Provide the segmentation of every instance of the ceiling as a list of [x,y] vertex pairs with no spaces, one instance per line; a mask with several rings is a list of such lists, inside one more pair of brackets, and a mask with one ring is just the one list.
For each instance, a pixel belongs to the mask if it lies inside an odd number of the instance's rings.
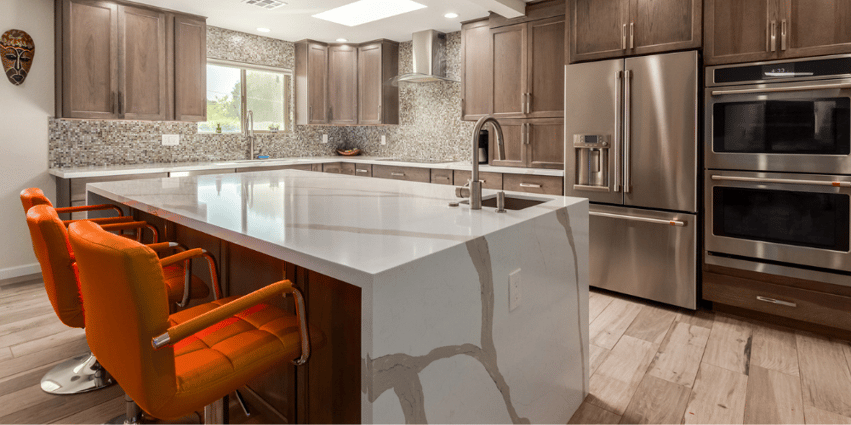
[[[308,38],[331,43],[338,38],[345,38],[350,42],[357,43],[382,38],[398,41],[409,41],[413,32],[430,29],[446,32],[460,31],[462,21],[488,16],[488,10],[470,0],[414,0],[428,7],[413,12],[353,27],[349,27],[314,18],[312,15],[350,3],[356,0],[284,0],[287,5],[271,11],[243,3],[239,0],[136,0],[141,3],[208,17],[209,25],[291,41]],[[458,18],[448,19],[443,16],[450,12],[458,13]],[[259,33],[257,27],[272,29],[270,33]]]

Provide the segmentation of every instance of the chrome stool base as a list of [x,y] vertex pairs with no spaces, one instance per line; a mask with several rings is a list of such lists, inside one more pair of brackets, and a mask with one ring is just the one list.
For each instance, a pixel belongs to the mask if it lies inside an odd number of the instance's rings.
[[41,389],[48,393],[58,395],[70,395],[83,393],[100,389],[112,385],[114,381],[93,355],[90,353],[61,363],[49,371],[41,380]]

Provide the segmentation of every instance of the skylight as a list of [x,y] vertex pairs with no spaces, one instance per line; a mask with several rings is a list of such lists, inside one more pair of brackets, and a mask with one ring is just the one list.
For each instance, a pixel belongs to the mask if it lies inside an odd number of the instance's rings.
[[425,8],[426,6],[410,0],[361,0],[314,15],[312,17],[352,27],[366,23],[398,15]]

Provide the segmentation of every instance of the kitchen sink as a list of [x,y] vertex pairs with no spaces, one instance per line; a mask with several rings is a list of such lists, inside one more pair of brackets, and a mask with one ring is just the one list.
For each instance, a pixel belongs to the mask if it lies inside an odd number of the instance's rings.
[[[506,195],[505,200],[505,210],[522,210],[531,207],[536,206],[549,201],[548,199],[543,199],[528,197],[519,197]],[[497,199],[495,195],[492,195],[482,199],[482,207],[497,208]],[[469,200],[463,200],[459,204],[469,205]]]

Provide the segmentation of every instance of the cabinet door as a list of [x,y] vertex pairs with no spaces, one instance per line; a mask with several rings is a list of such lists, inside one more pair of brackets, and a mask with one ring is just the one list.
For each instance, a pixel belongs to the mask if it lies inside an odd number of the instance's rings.
[[489,22],[487,19],[462,25],[462,98],[462,120],[474,121],[490,113],[492,80],[492,71]]
[[382,124],[382,116],[381,112],[382,104],[382,87],[383,83],[382,78],[383,73],[382,66],[382,45],[379,43],[359,47],[358,65],[359,69],[358,75],[359,83],[358,98],[359,96],[359,124]]
[[528,134],[526,138],[527,142],[526,146],[527,156],[527,166],[534,168],[564,169],[564,124],[562,120],[536,120],[528,123],[527,130]]
[[190,121],[195,122],[206,121],[206,25],[205,21],[177,15],[174,20],[174,28],[175,106],[175,119],[179,121]]
[[565,18],[562,16],[528,23],[528,96],[527,117],[564,117],[564,58]]
[[492,111],[494,116],[498,118],[516,118],[526,116],[524,111],[527,91],[527,24],[518,24],[491,30],[491,36],[493,65],[490,69],[492,73]]
[[629,36],[630,40],[630,54],[645,54],[696,48],[701,47],[702,19],[702,0],[631,0]]
[[328,84],[329,106],[329,121],[334,124],[357,124],[357,117],[358,56],[357,47],[346,45],[335,45],[328,48]]
[[167,116],[167,107],[168,91],[167,87],[166,36],[166,14],[152,10],[119,5],[119,114],[121,118],[137,120],[165,120]]
[[620,57],[626,54],[627,48],[627,36],[629,12],[629,0],[570,0],[569,6],[571,35],[570,63],[606,58]]
[[780,5],[782,9],[778,26],[778,47],[781,57],[790,58],[846,53],[851,52],[851,0],[781,0]]
[[525,149],[527,125],[525,121],[517,120],[509,120],[507,121],[500,121],[504,137],[505,155],[504,159],[498,159],[497,142],[495,135],[491,130],[489,149],[489,155],[491,159],[491,165],[497,166],[526,167],[526,153]]
[[61,85],[62,118],[113,119],[118,118],[118,7],[113,3],[90,0],[64,0],[63,5],[61,46],[62,50]]
[[719,64],[769,60],[777,58],[777,50],[780,46],[776,45],[772,52],[771,39],[771,22],[779,23],[777,19],[777,0],[705,0],[705,26],[704,30],[705,48],[704,52],[706,64]]
[[309,113],[308,111],[309,124],[324,124],[328,122],[327,78],[328,72],[328,47],[323,45],[310,43],[308,46],[307,59],[308,101]]

